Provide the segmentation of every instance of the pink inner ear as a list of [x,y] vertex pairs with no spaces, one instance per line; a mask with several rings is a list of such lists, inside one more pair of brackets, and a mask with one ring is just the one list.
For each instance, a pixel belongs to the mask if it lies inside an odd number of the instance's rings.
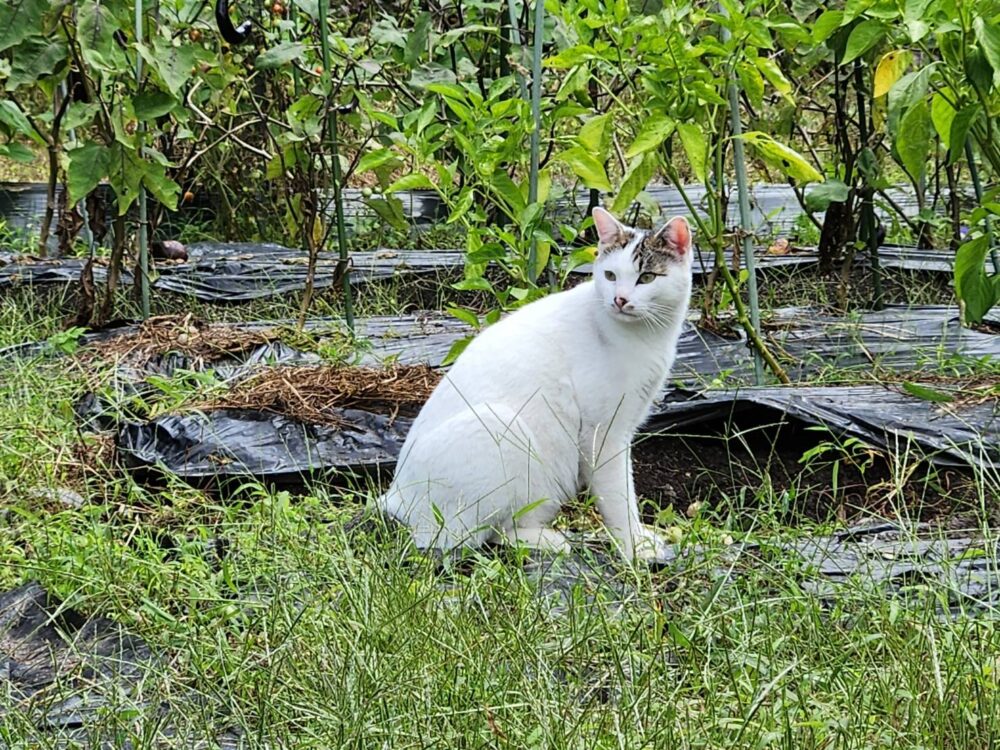
[[599,240],[603,244],[610,244],[614,243],[620,239],[622,232],[622,228],[619,222],[607,211],[599,207],[595,207],[592,213]]
[[692,240],[690,227],[686,219],[682,217],[675,217],[668,222],[660,232],[660,235],[671,250],[672,250],[681,256],[690,250]]

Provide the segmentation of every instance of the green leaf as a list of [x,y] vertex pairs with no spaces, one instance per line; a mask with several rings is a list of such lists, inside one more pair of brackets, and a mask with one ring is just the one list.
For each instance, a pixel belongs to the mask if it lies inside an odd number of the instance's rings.
[[699,183],[707,183],[708,140],[704,135],[698,125],[694,123],[677,123],[676,129],[692,170]]
[[912,59],[912,54],[906,50],[894,50],[883,55],[876,68],[874,76],[874,97],[878,98],[887,94],[892,87],[900,78]]
[[442,366],[447,366],[451,364],[456,360],[472,341],[474,337],[470,336],[459,340],[454,343],[447,354],[442,361]]
[[480,326],[480,322],[478,317],[475,312],[467,309],[454,306],[450,306],[445,310],[452,316],[461,321],[466,323],[474,328],[478,329]]
[[789,99],[793,88],[775,60],[767,57],[759,57],[754,60],[757,67],[763,75],[771,84],[777,92],[787,99]]
[[384,192],[389,195],[396,192],[423,189],[434,190],[435,186],[426,175],[418,173],[413,173],[400,178],[391,184]]
[[359,161],[355,171],[360,174],[377,168],[391,162],[399,160],[399,156],[389,148],[382,148],[366,153]]
[[979,16],[973,20],[973,27],[976,38],[989,64],[993,70],[994,74],[1000,73],[1000,31],[995,22],[987,23],[983,17]]
[[655,173],[658,162],[655,152],[647,152],[633,159],[624,177],[620,188],[611,207],[611,211],[620,215],[628,209],[640,192],[644,190]]
[[844,20],[845,14],[843,10],[826,10],[818,17],[813,25],[812,34],[813,40],[817,43],[823,43],[835,32],[839,29]]
[[133,104],[136,117],[142,121],[152,121],[172,111],[177,104],[177,100],[166,91],[151,91],[141,93],[134,97]]
[[844,56],[840,64],[846,64],[851,62],[867,52],[877,45],[886,36],[887,28],[881,21],[873,19],[867,19],[857,24],[852,30],[848,39]]
[[40,37],[30,37],[20,44],[14,51],[10,66],[10,73],[6,85],[6,90],[12,91],[23,85],[33,85],[40,79],[55,72],[65,64],[70,49],[62,40],[49,41]]
[[929,109],[925,99],[921,99],[908,110],[902,118],[895,144],[901,165],[915,183],[921,184],[925,176],[927,163],[931,147],[932,124]]
[[153,198],[171,210],[176,210],[181,190],[178,184],[167,176],[165,166],[155,163],[145,162],[142,182]]
[[365,201],[366,205],[373,209],[383,221],[400,231],[406,232],[409,228],[407,221],[402,209],[402,202],[397,198],[391,196],[387,198],[370,198]]
[[606,158],[611,139],[611,128],[608,126],[612,124],[611,113],[593,117],[585,122],[577,136],[577,141],[585,150],[599,161],[603,162]]
[[674,120],[661,113],[655,113],[645,119],[635,139],[625,152],[625,158],[631,159],[644,153],[658,148],[668,138],[672,135],[676,128],[676,124]]
[[404,50],[404,63],[412,68],[420,58],[429,55],[428,44],[431,21],[431,14],[425,11],[418,16],[411,31],[407,35]]
[[952,394],[910,381],[904,381],[902,385],[904,391],[922,400],[940,403],[946,403],[951,402],[955,399]]
[[192,77],[199,63],[208,61],[210,53],[199,45],[183,45],[176,47],[160,37],[155,37],[153,48],[144,43],[135,45],[145,62],[155,71],[174,97],[179,97],[183,88]]
[[976,324],[981,322],[986,314],[1000,299],[1000,275],[988,276],[985,271],[985,259],[990,250],[989,237],[981,236],[962,244],[957,251],[954,268],[955,288],[962,312],[963,321],[967,324]]
[[755,108],[759,109],[763,107],[763,99],[765,91],[765,86],[763,77],[760,71],[756,66],[744,61],[737,64],[737,69],[741,87],[748,97],[751,103]]
[[503,170],[497,170],[490,179],[489,186],[493,192],[501,198],[506,203],[504,207],[512,219],[525,209],[525,200],[519,188]]
[[28,147],[20,143],[14,142],[6,144],[0,145],[0,155],[15,162],[23,164],[31,163],[35,158],[35,153]]
[[67,183],[70,204],[74,204],[85,197],[107,176],[110,160],[110,153],[104,146],[94,143],[90,143],[68,151]]
[[799,183],[822,182],[824,178],[811,164],[795,150],[777,141],[767,134],[759,131],[751,131],[743,135],[743,139],[754,147],[763,160],[781,171],[787,176]]
[[69,130],[89,126],[92,122],[99,109],[99,104],[95,103],[76,102],[72,102],[68,107],[62,123],[62,129]]
[[931,63],[918,71],[902,76],[890,90],[888,96],[888,125],[890,133],[895,134],[898,129],[901,116],[919,100],[925,97],[929,89],[930,79],[939,63]]
[[257,56],[254,66],[258,70],[269,70],[276,69],[290,62],[303,56],[306,50],[306,45],[299,42],[283,42]]
[[0,4],[0,52],[19,44],[30,35],[41,27],[42,18],[50,6],[49,0],[6,0]]
[[77,38],[83,58],[90,66],[108,72],[116,72],[126,65],[126,60],[114,37],[115,31],[120,28],[112,13],[104,3],[92,1],[81,4],[77,12]]
[[39,145],[44,145],[44,141],[32,127],[29,120],[15,102],[8,100],[0,100],[0,125],[4,126],[8,135],[13,135],[17,134],[29,137]]
[[963,156],[970,129],[979,115],[980,105],[976,104],[969,104],[956,113],[951,125],[949,140],[949,164],[954,164]]
[[474,189],[470,186],[466,186],[460,193],[446,223],[451,224],[460,220],[472,207],[475,193]]
[[831,203],[843,202],[849,200],[850,188],[840,179],[832,178],[821,183],[811,186],[805,194],[804,200],[806,207],[809,211],[825,211]]
[[935,94],[932,99],[931,104],[931,118],[936,132],[946,148],[950,148],[951,129],[955,118],[956,112],[950,103],[940,94]]
[[600,161],[587,151],[577,145],[559,154],[558,159],[566,163],[583,182],[586,187],[607,192],[612,190],[611,185],[604,168]]

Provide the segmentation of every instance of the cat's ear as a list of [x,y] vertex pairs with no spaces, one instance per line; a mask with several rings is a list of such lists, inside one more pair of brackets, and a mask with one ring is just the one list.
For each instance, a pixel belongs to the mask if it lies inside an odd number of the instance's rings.
[[620,222],[615,219],[613,215],[606,210],[600,207],[595,207],[592,212],[593,217],[599,240],[600,245],[608,246],[621,244],[625,236],[625,228]]
[[692,232],[688,222],[683,216],[677,216],[668,221],[654,236],[654,242],[667,253],[679,259],[690,258],[692,249]]

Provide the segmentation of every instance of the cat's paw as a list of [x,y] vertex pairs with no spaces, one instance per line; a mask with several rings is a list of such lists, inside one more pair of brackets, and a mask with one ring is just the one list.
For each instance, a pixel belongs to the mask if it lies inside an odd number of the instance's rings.
[[656,564],[664,564],[675,557],[672,545],[667,539],[653,530],[643,526],[633,536],[632,543],[632,557],[636,560]]

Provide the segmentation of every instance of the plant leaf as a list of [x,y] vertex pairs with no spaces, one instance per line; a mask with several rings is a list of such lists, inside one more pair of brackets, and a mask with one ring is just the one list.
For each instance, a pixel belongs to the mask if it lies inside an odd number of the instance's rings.
[[133,100],[133,105],[136,117],[142,121],[151,121],[172,111],[177,104],[177,100],[166,91],[151,91],[138,94]]
[[626,211],[641,191],[645,189],[655,173],[658,161],[654,152],[647,152],[632,160],[631,164],[624,177],[620,188],[611,207],[611,211],[620,215]]
[[388,194],[404,191],[422,189],[435,190],[434,185],[426,175],[418,173],[413,173],[402,177],[391,184],[384,192]]
[[886,95],[892,87],[900,78],[912,59],[912,54],[906,50],[894,50],[883,55],[876,68],[874,76],[874,97],[877,98]]
[[954,268],[955,290],[960,303],[963,321],[968,325],[980,323],[986,314],[1000,299],[1000,276],[987,276],[985,269],[985,260],[990,248],[988,236],[980,236],[962,244],[957,251]]
[[609,127],[612,122],[610,112],[606,114],[592,117],[583,124],[577,137],[577,141],[582,148],[602,162],[606,159],[610,141],[611,131]]
[[800,183],[817,182],[822,182],[824,178],[811,164],[795,150],[777,141],[767,134],[759,131],[751,131],[743,134],[743,139],[752,145],[764,161],[781,170],[784,174]]
[[582,181],[586,187],[610,193],[612,187],[602,164],[592,154],[577,145],[565,151],[558,156],[559,160],[565,162]]
[[886,36],[887,28],[881,21],[874,19],[866,19],[857,24],[852,30],[847,42],[844,56],[840,64],[848,64],[873,48]]
[[299,42],[283,42],[257,56],[255,63],[256,70],[269,70],[278,68],[287,63],[302,56],[306,50],[306,45]]
[[19,44],[41,26],[41,19],[50,6],[49,0],[6,0],[0,4],[0,52]]
[[910,381],[905,381],[902,385],[904,391],[922,400],[940,403],[945,403],[953,401],[954,397],[952,394]]
[[811,186],[805,195],[804,200],[806,207],[809,211],[825,211],[831,203],[847,201],[850,193],[849,187],[841,180],[836,178],[830,178],[821,183]]
[[895,144],[900,163],[915,183],[921,183],[925,176],[927,160],[930,152],[932,124],[929,110],[926,100],[921,99],[911,107],[902,117]]
[[5,90],[12,91],[23,85],[32,85],[40,79],[52,73],[65,64],[69,49],[65,42],[60,40],[50,41],[37,36],[28,38],[15,49],[10,65],[10,71]]
[[677,123],[676,129],[693,172],[700,183],[705,184],[707,180],[708,139],[704,135],[698,125],[694,123]]
[[107,175],[110,158],[109,150],[100,144],[90,143],[68,151],[67,183],[70,204],[75,204],[80,200],[86,197]]
[[676,124],[674,120],[661,113],[656,113],[646,118],[635,139],[625,152],[625,158],[631,159],[646,152],[658,148],[665,140],[671,136],[676,128]]

